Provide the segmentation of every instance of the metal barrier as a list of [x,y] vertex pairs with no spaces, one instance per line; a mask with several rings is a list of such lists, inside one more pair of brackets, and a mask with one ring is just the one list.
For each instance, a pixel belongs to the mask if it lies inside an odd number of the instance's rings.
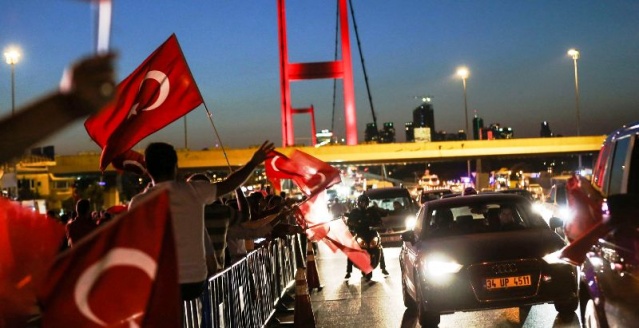
[[294,283],[296,267],[294,248],[299,242],[299,235],[273,239],[268,245],[258,248],[250,253],[244,258],[208,280],[208,287],[199,299],[183,303],[184,311],[184,327],[192,328],[255,327],[264,327],[275,313],[275,307],[288,288]]

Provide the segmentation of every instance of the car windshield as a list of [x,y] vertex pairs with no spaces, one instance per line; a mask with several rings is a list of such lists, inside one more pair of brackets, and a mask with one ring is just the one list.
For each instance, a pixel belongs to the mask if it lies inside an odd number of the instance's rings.
[[375,198],[370,197],[371,205],[386,210],[390,212],[395,212],[407,210],[411,209],[411,198],[404,196],[397,196],[399,197]]
[[499,232],[530,229],[534,228],[547,227],[544,221],[532,212],[530,204],[526,202],[501,201],[497,202],[491,202],[446,206],[440,205],[436,207],[429,208],[424,214],[423,219],[423,235],[432,237],[458,235],[464,235],[480,233]]

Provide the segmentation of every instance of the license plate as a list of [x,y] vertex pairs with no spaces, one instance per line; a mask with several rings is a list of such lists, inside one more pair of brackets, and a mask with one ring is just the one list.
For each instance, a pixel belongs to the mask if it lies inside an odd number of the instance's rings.
[[491,290],[504,288],[517,287],[523,287],[531,285],[531,275],[525,275],[523,276],[502,277],[498,278],[487,278],[485,284],[487,290]]

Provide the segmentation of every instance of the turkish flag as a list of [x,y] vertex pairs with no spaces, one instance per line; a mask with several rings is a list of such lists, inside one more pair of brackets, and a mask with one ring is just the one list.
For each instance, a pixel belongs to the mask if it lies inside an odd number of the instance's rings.
[[181,117],[204,102],[191,73],[174,33],[140,65],[137,69],[118,85],[116,100],[97,113],[89,117],[84,124],[89,135],[102,149],[99,169],[104,170],[115,157],[130,149],[145,137],[157,131]]
[[573,217],[567,220],[564,225],[564,232],[569,241],[577,240],[594,226],[602,221],[603,214],[601,209],[603,200],[601,194],[594,189],[588,180],[580,176],[574,175],[567,181],[566,187],[568,194],[568,203],[570,208],[573,213]]
[[32,314],[36,301],[36,286],[40,284],[45,276],[49,274],[48,270],[63,242],[65,234],[64,226],[58,222],[34,211],[33,209],[23,207],[18,203],[0,196],[0,326],[12,327],[26,326],[25,321]]
[[324,162],[310,155],[295,149],[289,158],[282,154],[274,151],[268,154],[265,163],[266,174],[269,180],[273,184],[279,186],[279,179],[292,179],[302,191],[306,195],[311,197],[335,184],[341,182],[340,174],[339,170]]
[[117,217],[78,243],[55,262],[39,294],[43,310],[42,327],[181,327],[181,299],[178,284],[177,262],[169,206],[169,198],[167,190],[158,190],[157,194],[140,205]]
[[128,150],[123,153],[117,156],[112,160],[112,164],[115,169],[119,171],[127,171],[135,173],[139,175],[145,176],[147,173],[145,160],[144,156],[140,153],[133,150]]
[[334,252],[341,251],[361,270],[366,274],[370,273],[373,269],[370,263],[370,255],[365,251],[361,249],[350,232],[344,221],[340,219],[330,220],[331,216],[328,210],[327,203],[327,193],[323,190],[300,204],[299,208],[302,215],[295,216],[298,224],[306,229],[306,233],[309,239],[313,241],[322,241]]

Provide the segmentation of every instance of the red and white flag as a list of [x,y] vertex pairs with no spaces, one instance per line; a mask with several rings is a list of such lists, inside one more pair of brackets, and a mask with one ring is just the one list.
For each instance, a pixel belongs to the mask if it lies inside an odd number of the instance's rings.
[[306,229],[306,233],[309,239],[313,241],[322,241],[334,252],[341,251],[361,270],[366,274],[370,273],[373,269],[370,264],[370,257],[368,253],[360,248],[350,232],[344,221],[340,219],[332,220],[327,205],[327,193],[323,191],[310,198],[300,204],[299,208],[302,215],[297,217],[298,224]]
[[298,150],[294,150],[290,158],[278,152],[274,151],[268,154],[265,163],[266,173],[269,180],[274,185],[279,187],[279,183],[280,179],[292,179],[305,195],[311,197],[335,184],[341,182],[340,174],[339,170],[324,162],[310,155]]
[[61,223],[47,217],[6,198],[0,196],[0,327],[15,327],[24,326],[26,320],[32,313],[33,307],[36,303],[36,288],[49,273],[48,270],[56,255],[65,239],[65,228]]
[[117,156],[112,160],[112,164],[115,169],[119,171],[127,171],[135,173],[144,177],[147,173],[146,166],[144,155],[140,153],[133,150],[128,150],[123,153]]
[[43,311],[42,320],[42,327],[181,327],[181,300],[178,283],[176,254],[169,208],[169,198],[167,190],[158,190],[157,194],[140,205],[119,216],[78,243],[55,262],[39,294]]
[[99,112],[89,117],[85,122],[85,127],[89,135],[102,149],[102,153],[100,161],[100,169],[105,170],[115,157],[130,149],[145,137],[159,130],[183,116],[201,104],[203,100],[184,57],[175,34],[173,34],[157,49],[130,75],[118,85],[116,99]]

